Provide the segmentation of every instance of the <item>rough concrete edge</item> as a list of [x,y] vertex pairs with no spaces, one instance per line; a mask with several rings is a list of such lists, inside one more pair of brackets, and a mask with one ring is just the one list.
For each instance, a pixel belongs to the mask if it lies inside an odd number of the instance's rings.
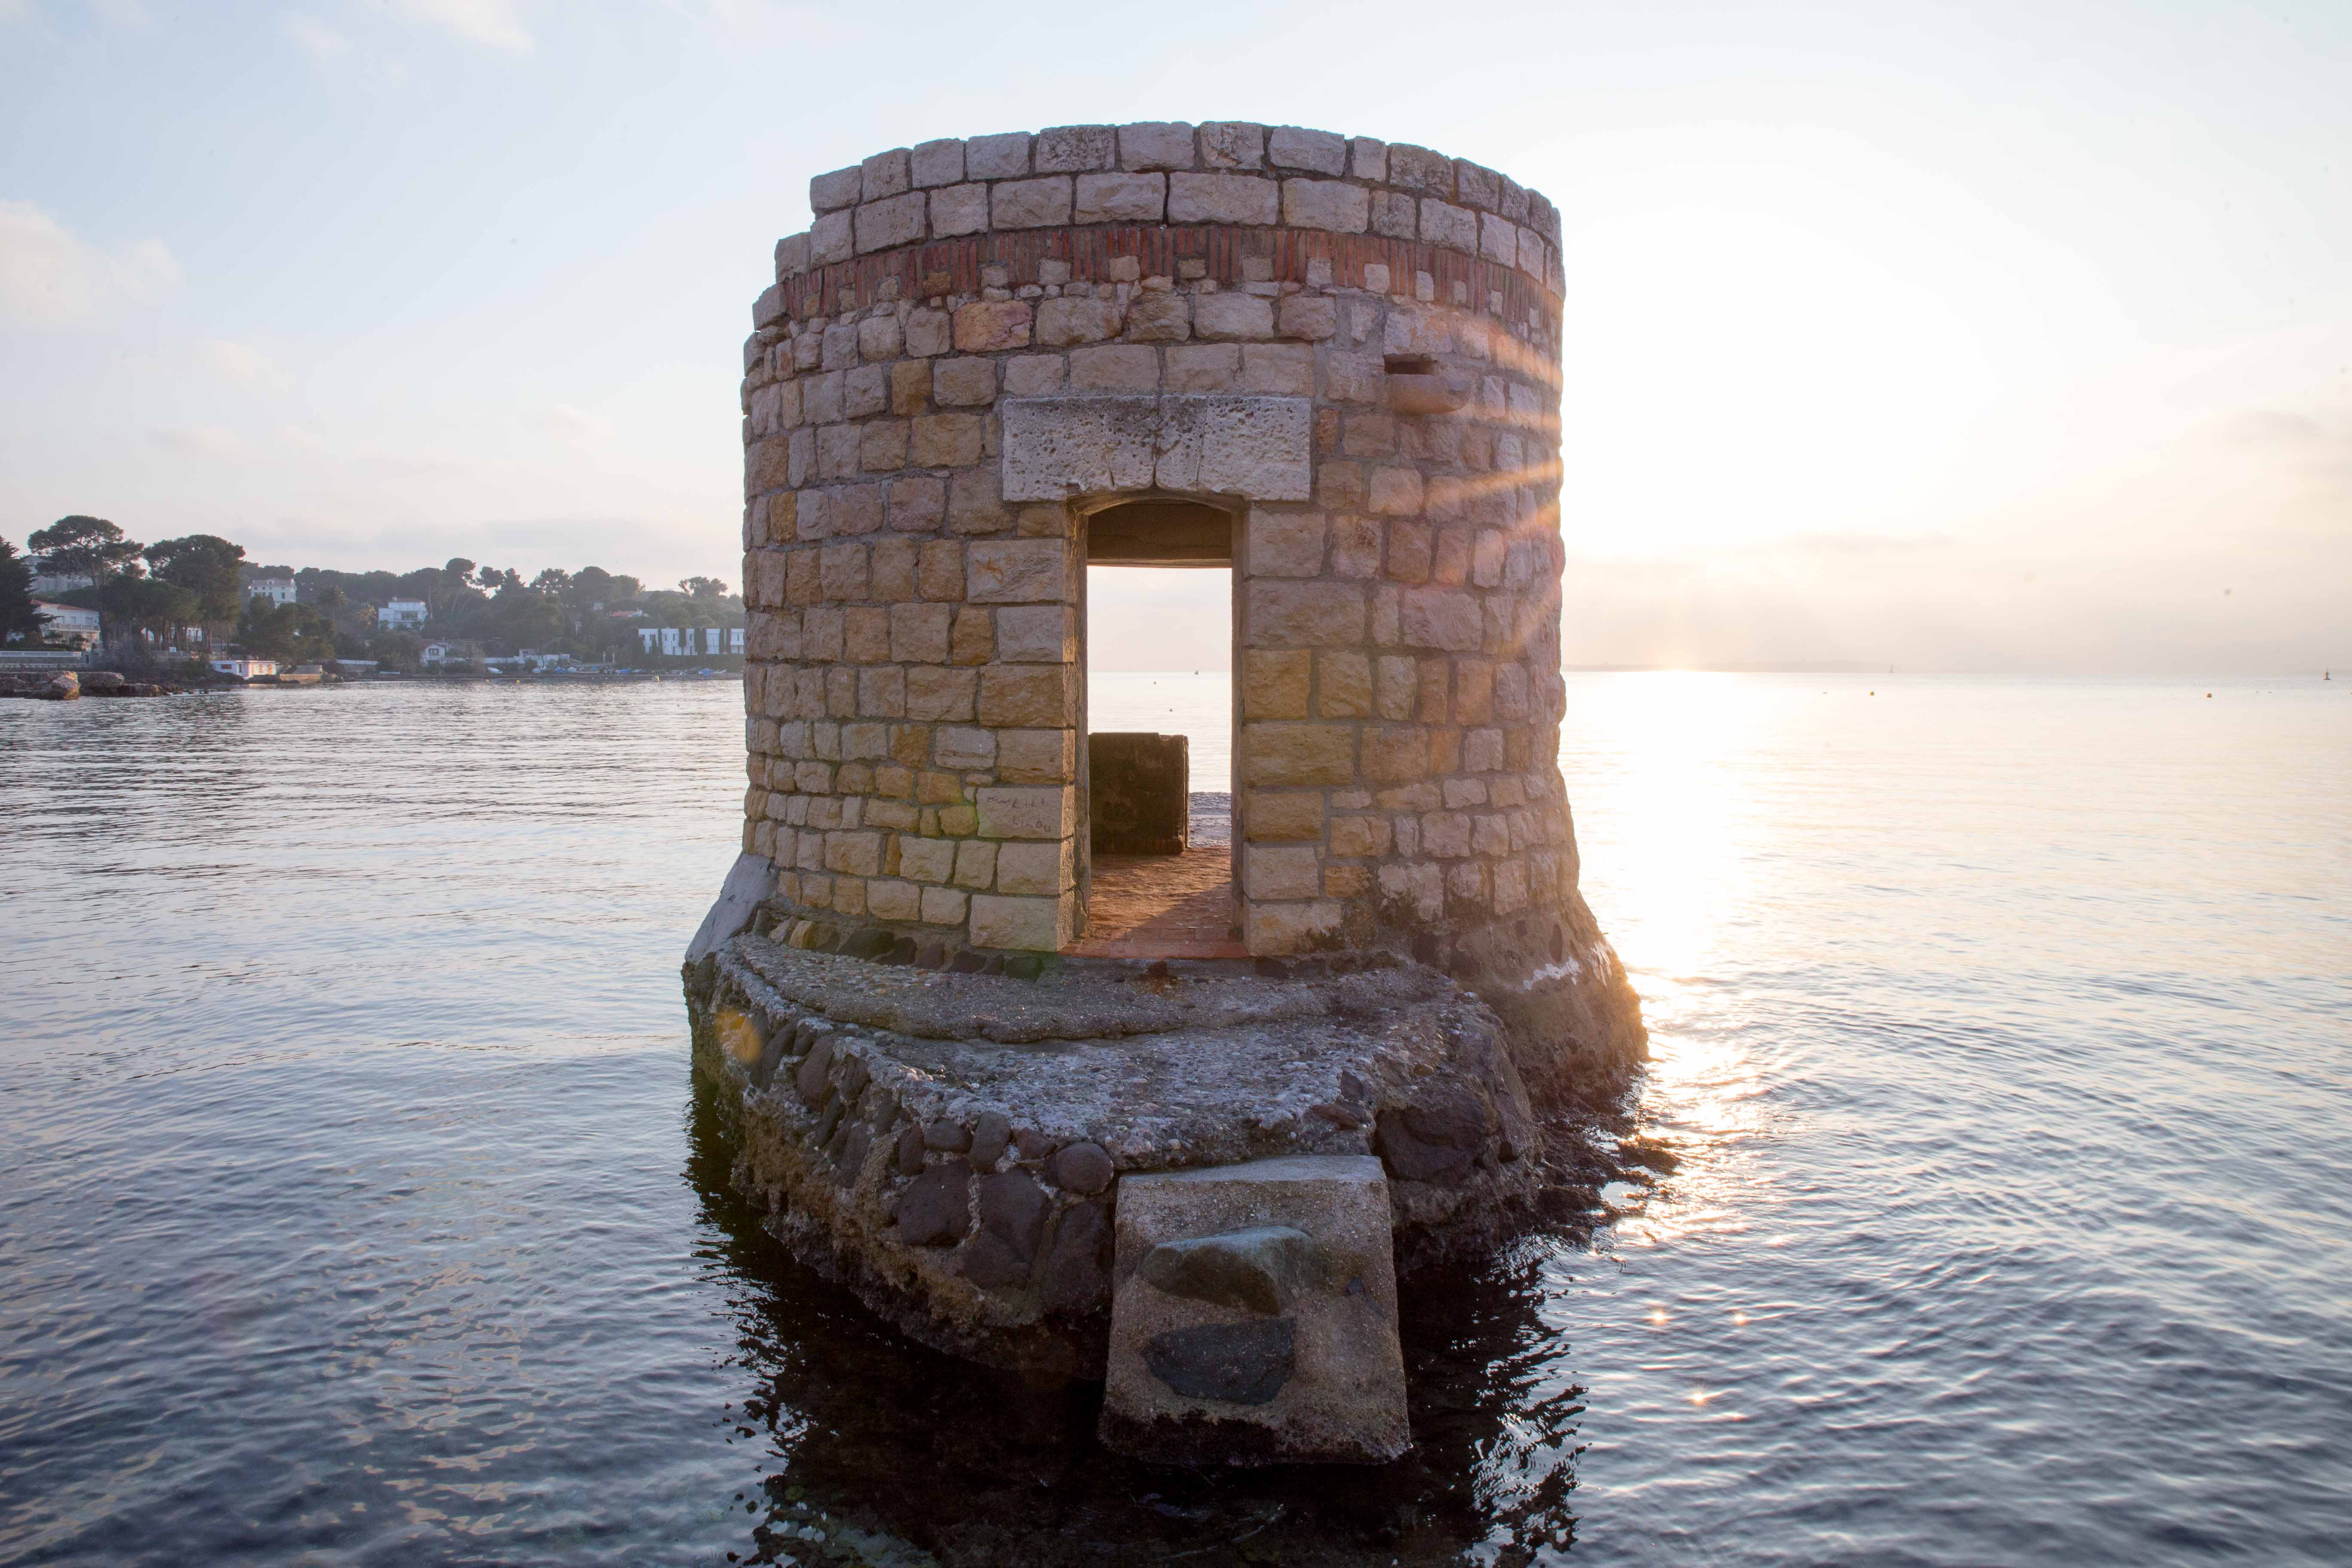
[[715,952],[719,946],[750,927],[761,903],[773,895],[777,882],[777,870],[770,858],[747,852],[739,856],[724,879],[719,895],[704,918],[688,949],[685,962],[692,964]]

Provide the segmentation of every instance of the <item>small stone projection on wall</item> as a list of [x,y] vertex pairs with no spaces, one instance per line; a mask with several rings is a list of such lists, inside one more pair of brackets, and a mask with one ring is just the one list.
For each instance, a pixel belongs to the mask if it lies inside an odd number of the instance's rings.
[[1238,510],[1236,784],[1244,934],[1254,953],[1387,946],[1444,961],[1466,942],[1506,967],[1542,961],[1576,868],[1559,773],[1558,456],[1559,216],[1547,201],[1493,171],[1423,149],[1288,127],[1216,123],[1064,128],[898,148],[812,182],[813,228],[782,241],[745,353],[750,762],[745,847],[777,862],[780,901],[807,916],[865,921],[980,949],[1056,951],[1076,932],[1084,516],[1136,495],[1199,497]]

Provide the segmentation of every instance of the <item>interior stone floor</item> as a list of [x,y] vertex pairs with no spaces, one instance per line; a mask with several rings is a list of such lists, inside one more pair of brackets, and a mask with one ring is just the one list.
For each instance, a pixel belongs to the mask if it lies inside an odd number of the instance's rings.
[[1087,936],[1069,950],[1074,955],[1093,957],[1211,959],[1246,957],[1246,951],[1236,936],[1230,842],[1230,797],[1223,795],[1193,795],[1189,849],[1181,856],[1097,856],[1094,858]]

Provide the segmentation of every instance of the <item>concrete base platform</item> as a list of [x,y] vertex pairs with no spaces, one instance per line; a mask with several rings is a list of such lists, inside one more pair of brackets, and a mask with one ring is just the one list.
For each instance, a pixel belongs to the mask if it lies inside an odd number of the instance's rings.
[[1067,965],[1034,981],[912,969],[792,948],[744,932],[686,968],[698,1068],[738,1136],[734,1184],[770,1211],[769,1229],[802,1259],[846,1282],[877,1311],[921,1342],[988,1363],[1096,1380],[1106,1375],[1115,1205],[1129,1175],[1304,1155],[1378,1156],[1387,1170],[1391,1237],[1401,1255],[1433,1257],[1482,1249],[1531,1221],[1544,1180],[1535,1116],[1493,1010],[1439,973],[1391,960],[1273,980],[1240,965]]

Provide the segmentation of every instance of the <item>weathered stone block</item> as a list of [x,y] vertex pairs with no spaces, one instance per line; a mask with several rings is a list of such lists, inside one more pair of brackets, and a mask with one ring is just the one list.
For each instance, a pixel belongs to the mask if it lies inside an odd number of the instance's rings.
[[815,219],[810,233],[811,261],[817,266],[833,265],[851,259],[854,254],[854,214],[850,209],[826,213]]
[[[1166,351],[1164,391],[1173,394],[1219,393],[1235,389],[1240,379],[1241,350],[1236,343],[1175,346]],[[1181,300],[1181,296],[1157,296]]]
[[978,710],[981,723],[1000,728],[1058,728],[1076,722],[1075,676],[1071,667],[1056,665],[999,665],[987,666],[981,672]]
[[1076,178],[1075,221],[1079,224],[1115,223],[1161,223],[1166,205],[1166,176],[1156,174],[1111,173],[1081,174]]
[[973,414],[944,413],[914,419],[911,444],[906,447],[906,458],[917,468],[961,468],[978,463],[982,458],[984,423],[982,417]]
[[1252,577],[1309,578],[1322,573],[1326,525],[1322,515],[1258,512],[1249,518],[1247,531],[1247,569]]
[[1276,168],[1299,169],[1337,176],[1345,173],[1348,148],[1344,139],[1334,133],[1284,125],[1271,129],[1267,142],[1268,161]]
[[1253,845],[1246,849],[1244,861],[1245,895],[1253,900],[1313,900],[1322,891],[1318,850],[1310,846],[1272,847]]
[[1202,123],[1198,135],[1202,163],[1209,168],[1254,169],[1263,166],[1266,128],[1255,122],[1213,121]]
[[953,346],[960,352],[969,353],[989,353],[1026,346],[1030,342],[1033,310],[1029,303],[1018,300],[980,300],[958,308],[953,316]]
[[[981,788],[975,795],[982,836],[998,839],[1051,840],[1067,837],[1074,828],[1074,791],[1063,786],[998,786]],[[1000,855],[1000,880],[1004,876],[1004,862]]]
[[[933,757],[940,768],[962,771],[987,769],[994,764],[997,748],[996,738],[993,730],[944,726],[934,733]],[[963,672],[972,675],[976,681],[976,672]]]
[[890,656],[893,659],[924,665],[944,665],[948,658],[951,606],[939,603],[908,602],[893,604],[889,608]]
[[1211,341],[1263,340],[1274,336],[1274,302],[1256,296],[1239,293],[1221,292],[1196,297],[1192,315],[1192,331],[1197,337]]
[[1286,297],[1280,301],[1277,310],[1277,330],[1282,337],[1320,341],[1333,337],[1338,330],[1337,301],[1328,296],[1300,294]]
[[1181,173],[1169,175],[1168,221],[1174,223],[1202,223],[1239,226],[1271,226],[1278,220],[1279,195],[1276,181],[1241,174]]
[[909,169],[912,186],[921,188],[955,184],[965,179],[964,142],[959,139],[940,139],[921,143],[910,150]]
[[1305,399],[1240,397],[1140,397],[1109,395],[1070,399],[1015,399],[1003,404],[1004,498],[1016,500],[1059,500],[1070,495],[1149,488],[1236,494],[1261,500],[1307,500],[1312,469],[1311,410]]
[[1251,720],[1307,718],[1312,655],[1304,650],[1271,650],[1252,648],[1243,651],[1241,694],[1244,716]]
[[919,918],[921,889],[915,883],[899,879],[877,879],[867,883],[867,914],[877,920],[898,921],[914,921]]
[[998,782],[1006,784],[1067,784],[1075,780],[1075,731],[1067,728],[1008,730],[998,731]]
[[1319,713],[1324,718],[1369,718],[1372,712],[1372,679],[1370,660],[1367,655],[1352,652],[1328,652],[1318,655]]
[[1250,842],[1291,842],[1320,840],[1326,814],[1323,795],[1317,792],[1275,792],[1251,791],[1244,796],[1243,820],[1245,838]]
[[986,184],[973,183],[942,187],[929,192],[929,215],[932,236],[942,238],[983,232],[990,226],[989,187]]
[[855,233],[857,251],[862,254],[922,240],[925,235],[926,198],[922,192],[909,192],[883,200],[865,202],[856,211]]
[[861,198],[864,176],[862,167],[852,166],[813,177],[809,185],[809,203],[814,213],[821,216],[856,205]]
[[1087,298],[1066,297],[1043,300],[1036,309],[1034,340],[1042,347],[1066,347],[1074,344],[1099,342],[1118,335],[1122,326],[1122,313],[1115,301]]
[[1037,135],[1034,160],[1038,173],[1070,173],[1113,168],[1116,162],[1116,128],[1106,125],[1048,127]]
[[922,883],[944,884],[952,873],[957,844],[951,839],[903,837],[898,840],[899,876]]
[[1013,179],[988,190],[988,223],[994,228],[1054,228],[1070,221],[1070,176],[1066,174],[1055,174],[1047,179]]
[[1421,238],[1426,243],[1440,245],[1474,255],[1478,252],[1476,215],[1471,211],[1426,196],[1421,203]]
[[[929,722],[971,721],[974,717],[978,675],[975,669],[919,665],[907,670],[906,715],[909,720]],[[942,765],[987,766],[988,763],[950,763],[942,753]]]
[[1375,514],[1411,516],[1422,511],[1423,499],[1423,482],[1418,470],[1401,468],[1380,468],[1371,472],[1369,491],[1370,508]]
[[1306,723],[1265,723],[1250,721],[1243,731],[1244,781],[1250,785],[1270,787],[1304,787],[1348,784],[1355,778],[1354,731],[1345,725]]
[[1100,1436],[1109,1447],[1165,1464],[1385,1463],[1409,1447],[1403,1364],[1397,1332],[1389,1196],[1380,1161],[1369,1156],[1308,1156],[1121,1178],[1118,1185],[1111,1337]]
[[1433,588],[1408,590],[1402,597],[1401,631],[1406,646],[1447,649],[1457,652],[1477,652],[1483,647],[1483,619],[1476,596],[1465,592]]
[[1069,840],[1028,842],[1010,841],[994,845],[997,890],[1004,894],[1028,896],[1056,896],[1075,886],[1074,861]]
[[1506,266],[1516,265],[1517,229],[1516,226],[1492,213],[1482,213],[1479,216],[1479,250],[1486,258]]
[[1069,900],[1062,896],[1031,898],[980,894],[971,897],[969,929],[971,943],[979,948],[1039,952],[1057,952],[1068,940]]
[[1189,841],[1189,743],[1187,736],[1139,732],[1095,732],[1089,736],[1089,829],[1092,847],[1097,853],[1155,855],[1182,854]]
[[979,406],[993,402],[996,395],[996,362],[978,356],[959,357],[940,360],[932,369],[932,396],[941,405],[950,406]]
[[1194,127],[1189,122],[1147,122],[1118,127],[1117,135],[1120,167],[1129,170],[1189,170],[1194,165]]
[[1384,856],[1389,852],[1391,842],[1391,832],[1387,819],[1375,816],[1344,816],[1333,818],[1330,823],[1329,851],[1332,856],[1371,858]]
[[976,540],[967,546],[965,599],[975,604],[1060,603],[1068,595],[1068,557],[1066,542],[1057,539]]
[[1301,902],[1250,902],[1246,907],[1244,924],[1244,944],[1252,955],[1278,956],[1307,952],[1337,945],[1343,931],[1343,906],[1328,899]]
[[1256,647],[1346,647],[1363,641],[1365,624],[1364,595],[1360,585],[1339,582],[1255,581],[1249,584],[1246,600],[1246,641]]
[[965,143],[965,164],[968,177],[974,180],[1013,178],[1031,173],[1031,136],[1024,132],[967,138]]
[[1343,182],[1294,178],[1282,182],[1283,222],[1291,226],[1354,234],[1366,232],[1370,222],[1370,193],[1362,186]]
[[[1065,663],[1074,659],[1076,651],[1075,611],[1062,605],[1034,605],[1003,609],[997,612],[996,647],[998,659],[1013,663]],[[944,659],[946,624],[942,614],[940,659]]]
[[1098,391],[1135,393],[1150,393],[1159,389],[1159,367],[1157,352],[1146,344],[1099,344],[1072,351],[1069,364],[1069,385],[1073,392]]

